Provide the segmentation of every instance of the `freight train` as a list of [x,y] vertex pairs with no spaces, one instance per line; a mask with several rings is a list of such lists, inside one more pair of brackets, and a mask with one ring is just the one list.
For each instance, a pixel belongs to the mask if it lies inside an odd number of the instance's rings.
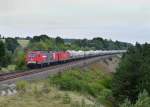
[[115,50],[103,51],[99,50],[93,51],[94,50],[88,51],[77,51],[69,50],[67,51],[56,51],[58,52],[52,51],[32,51],[27,53],[26,58],[26,63],[29,68],[42,67],[48,66],[54,64],[62,63],[64,62],[76,60],[88,58],[97,56],[108,55],[112,54],[123,53],[127,51],[125,50]]

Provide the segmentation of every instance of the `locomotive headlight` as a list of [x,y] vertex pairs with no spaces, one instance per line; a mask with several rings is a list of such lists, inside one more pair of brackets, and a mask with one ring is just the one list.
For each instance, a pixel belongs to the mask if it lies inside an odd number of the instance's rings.
[[27,63],[29,64],[34,63],[35,65],[36,61],[28,61]]

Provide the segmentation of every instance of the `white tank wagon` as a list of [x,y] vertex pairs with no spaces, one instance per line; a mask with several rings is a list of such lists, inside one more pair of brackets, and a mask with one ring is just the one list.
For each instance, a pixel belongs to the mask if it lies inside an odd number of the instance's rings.
[[77,58],[91,57],[94,56],[107,55],[111,54],[115,54],[119,53],[117,54],[121,53],[125,53],[127,51],[125,50],[97,50],[93,51],[95,50],[85,51],[80,51],[82,50],[77,51],[71,50],[66,51],[69,52],[72,59]]

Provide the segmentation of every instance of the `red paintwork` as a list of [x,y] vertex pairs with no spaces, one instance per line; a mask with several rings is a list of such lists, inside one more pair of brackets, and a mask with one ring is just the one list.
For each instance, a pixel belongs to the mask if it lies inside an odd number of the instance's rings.
[[43,53],[41,52],[43,51],[31,51],[33,52],[29,52],[27,55],[26,60],[27,64],[30,63],[35,63],[39,64],[44,63],[44,62],[47,58],[47,56]]
[[63,52],[59,51],[61,52],[54,52],[53,55],[53,60],[56,61],[64,61],[69,59],[70,57],[70,53],[69,52],[65,52],[61,51]]
[[[41,51],[32,51],[28,53],[26,57],[26,60],[27,64],[41,64],[45,63],[46,60],[48,57],[48,56]],[[46,63],[51,62],[56,62],[68,60],[70,57],[70,53],[68,52],[58,51],[60,52],[53,52],[52,55],[53,55],[51,60],[50,60],[47,62]]]

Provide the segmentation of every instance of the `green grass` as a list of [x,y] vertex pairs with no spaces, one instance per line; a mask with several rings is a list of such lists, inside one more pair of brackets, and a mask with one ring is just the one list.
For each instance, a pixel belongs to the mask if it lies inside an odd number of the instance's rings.
[[17,65],[8,65],[8,66],[4,68],[3,66],[0,71],[1,72],[11,72],[15,70],[16,66]]
[[27,46],[29,42],[29,40],[18,40],[18,43],[23,47],[27,47]]
[[[89,99],[85,96],[80,94],[81,93],[66,91],[61,91],[56,88],[52,87],[48,85],[47,81],[42,81],[34,83],[28,84],[25,82],[21,81],[20,83],[17,83],[17,87],[19,87],[19,92],[17,95],[11,96],[6,96],[0,97],[0,107],[95,107],[94,101],[93,101]],[[26,91],[20,91],[22,87],[24,90],[26,87]]]

